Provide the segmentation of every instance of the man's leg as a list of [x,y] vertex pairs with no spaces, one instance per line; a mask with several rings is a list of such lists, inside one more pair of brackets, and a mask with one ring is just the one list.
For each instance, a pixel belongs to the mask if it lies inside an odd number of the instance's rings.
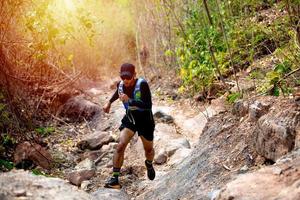
[[144,147],[146,160],[145,163],[147,169],[147,173],[148,177],[150,180],[154,180],[155,176],[155,171],[152,164],[154,157],[155,152],[153,146],[153,141],[150,141],[146,139],[142,136],[141,135],[141,139]]
[[120,173],[120,169],[123,164],[124,158],[124,153],[127,146],[129,142],[134,135],[134,132],[127,128],[123,128],[120,134],[119,142],[116,149],[114,153],[113,162],[113,176],[106,182],[105,187],[118,189],[121,188],[118,179]]
[[154,141],[150,141],[146,139],[142,136],[140,136],[144,147],[145,152],[145,156],[147,160],[152,161],[153,161],[155,152],[154,153],[153,142]]
[[113,162],[113,167],[116,168],[121,168],[122,164],[123,166],[124,157],[124,153],[127,146],[129,142],[134,135],[134,132],[131,130],[127,128],[123,128],[120,134],[119,142],[116,149],[114,153]]

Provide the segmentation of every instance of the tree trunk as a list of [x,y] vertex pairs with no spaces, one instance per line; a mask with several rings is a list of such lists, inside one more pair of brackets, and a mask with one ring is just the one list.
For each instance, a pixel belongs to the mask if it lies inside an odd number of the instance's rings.
[[[227,88],[226,85],[224,78],[221,73],[219,66],[214,54],[214,49],[212,45],[211,46],[211,41],[208,41],[209,49],[212,59],[216,68],[218,74],[225,88]],[[203,0],[203,2],[207,16],[209,20],[210,26],[213,26],[213,22],[210,14],[206,0]]]

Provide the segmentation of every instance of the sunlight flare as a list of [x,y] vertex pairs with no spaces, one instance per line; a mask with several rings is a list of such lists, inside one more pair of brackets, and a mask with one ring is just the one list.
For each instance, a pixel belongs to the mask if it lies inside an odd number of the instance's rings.
[[73,11],[75,10],[75,6],[73,0],[64,0],[64,2],[66,9]]

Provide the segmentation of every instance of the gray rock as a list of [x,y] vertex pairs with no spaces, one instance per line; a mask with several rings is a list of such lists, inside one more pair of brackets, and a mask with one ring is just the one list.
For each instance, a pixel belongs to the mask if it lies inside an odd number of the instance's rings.
[[75,168],[75,170],[90,170],[95,169],[95,165],[93,161],[87,158],[87,159],[84,160],[79,163]]
[[[291,156],[292,160],[288,163],[282,163],[275,166],[270,166],[264,167],[257,171],[252,173],[244,174],[239,176],[234,180],[228,183],[221,191],[216,200],[225,200],[232,199],[236,200],[255,199],[267,199],[286,200],[290,200],[299,199],[300,195],[300,179],[299,181],[300,176],[299,172],[300,168],[300,157]],[[281,169],[286,169],[284,173],[282,173]]]
[[50,178],[42,176],[36,176],[29,172],[22,170],[12,170],[12,171],[5,173],[0,174],[0,199],[23,199],[38,200],[42,199],[49,200],[59,200],[63,199],[74,200],[90,200],[91,196],[84,192],[77,189],[78,188],[69,184],[65,181],[61,179],[57,178]]
[[155,164],[159,164],[160,165],[166,163],[167,159],[168,159],[168,155],[166,151],[164,150],[166,149],[161,149],[163,150],[160,150],[156,157],[154,159]]
[[94,133],[87,136],[80,141],[77,145],[77,147],[83,150],[84,149],[96,150],[101,148],[102,146],[111,142],[115,140],[113,138],[108,132],[96,131]]
[[279,111],[274,111],[265,115],[259,119],[256,126],[254,131],[255,141],[255,147],[258,153],[266,158],[276,161],[280,157],[284,155],[294,149],[297,130],[299,130],[300,112],[293,109],[295,107],[289,107],[288,109],[278,112]]
[[172,123],[174,122],[174,118],[172,116],[168,115],[165,113],[161,111],[158,111],[154,113],[154,118],[158,120],[159,121],[163,122],[164,123]]
[[232,112],[233,114],[239,116],[237,117],[242,117],[246,115],[248,113],[249,107],[248,109],[248,104],[242,100],[239,100],[233,104]]
[[98,189],[97,191],[92,193],[93,198],[91,199],[96,200],[100,199],[103,200],[128,200],[130,199],[128,195],[123,190],[119,190],[103,188],[102,189]]
[[77,186],[80,186],[82,182],[88,180],[94,176],[95,174],[95,170],[93,169],[91,170],[82,170],[70,172],[67,177],[68,177],[68,180],[73,184]]
[[256,121],[262,116],[267,113],[270,107],[270,104],[266,103],[263,103],[256,101],[254,103],[249,106],[249,116],[250,120],[255,121]]

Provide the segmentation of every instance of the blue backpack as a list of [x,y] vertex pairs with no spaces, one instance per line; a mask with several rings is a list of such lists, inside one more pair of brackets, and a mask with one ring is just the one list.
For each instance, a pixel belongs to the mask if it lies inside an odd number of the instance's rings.
[[[146,80],[142,78],[138,78],[138,79],[135,86],[134,90],[133,95],[134,100],[140,101],[141,99],[141,91],[140,87],[142,82],[146,82]],[[128,102],[124,103],[123,101],[124,108],[127,110],[136,110],[141,111],[150,110],[148,109],[142,109],[135,106],[129,106]],[[123,94],[124,92],[123,88],[124,84],[124,83],[125,82],[121,81],[118,87],[118,92],[119,94]]]

